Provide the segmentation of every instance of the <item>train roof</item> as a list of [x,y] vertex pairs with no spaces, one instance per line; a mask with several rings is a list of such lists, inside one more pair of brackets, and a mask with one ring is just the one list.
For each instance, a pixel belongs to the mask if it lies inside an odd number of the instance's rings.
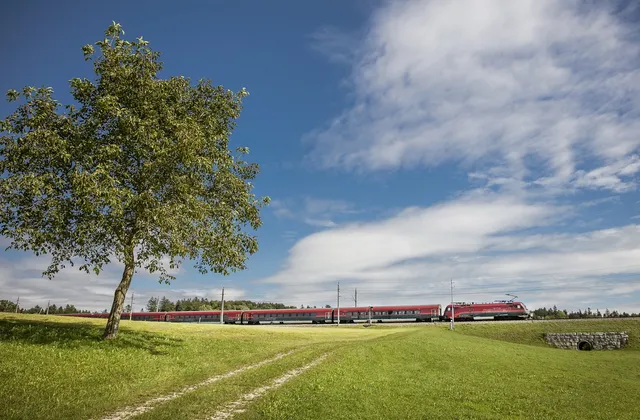
[[371,307],[374,311],[377,310],[407,310],[425,308],[438,308],[442,306],[439,304],[425,304],[421,305],[384,305],[386,306],[371,305],[355,307],[341,307],[340,310],[367,310]]
[[280,312],[284,313],[297,312],[330,311],[334,308],[288,308],[284,309],[257,309],[243,310],[243,312],[255,312],[259,313],[272,312]]
[[[462,306],[486,306],[507,305],[518,305],[516,304],[524,305],[524,303],[520,301],[496,301],[492,302],[455,302],[453,303],[455,307]],[[451,304],[448,304],[447,307],[451,307]]]

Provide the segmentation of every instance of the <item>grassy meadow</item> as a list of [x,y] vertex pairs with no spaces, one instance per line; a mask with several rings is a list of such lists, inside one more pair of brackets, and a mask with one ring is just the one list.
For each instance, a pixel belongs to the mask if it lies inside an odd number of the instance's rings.
[[[134,419],[210,419],[220,408],[327,353],[326,360],[257,399],[233,417],[243,419],[453,419],[571,419],[575,418],[640,419],[637,397],[640,393],[640,320],[601,320],[530,323],[457,324],[455,331],[449,331],[446,325],[326,327],[268,327],[168,324],[123,321],[119,340],[107,343],[99,339],[104,321],[4,314],[0,318],[0,419],[73,419],[96,418],[197,383],[209,377],[255,363],[291,349],[299,350],[281,359],[204,386],[166,402]],[[551,348],[542,340],[542,332],[627,331],[631,340],[626,350],[581,352]]]
[[[297,378],[284,386],[276,393],[269,394],[238,418],[249,419],[277,418],[404,419],[579,419],[640,419],[637,397],[640,393],[640,320],[510,324],[503,323],[458,325],[453,333],[444,326],[430,328],[415,328],[341,349],[333,353],[328,361],[302,377]],[[621,351],[581,352],[551,348],[542,340],[542,332],[625,331],[630,333],[629,347]]]
[[167,393],[217,374],[228,372],[238,367],[258,362],[285,351],[326,342],[338,342],[382,336],[390,331],[361,331],[345,329],[338,331],[320,329],[207,325],[122,321],[119,337],[116,341],[104,341],[100,339],[106,321],[54,316],[0,314],[0,419],[81,419],[106,413],[128,405],[142,402],[151,397]]

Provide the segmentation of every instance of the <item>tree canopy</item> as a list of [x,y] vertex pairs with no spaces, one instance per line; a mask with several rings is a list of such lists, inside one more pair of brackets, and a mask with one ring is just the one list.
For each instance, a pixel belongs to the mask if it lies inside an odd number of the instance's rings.
[[10,248],[50,255],[52,261],[44,274],[51,280],[67,264],[98,273],[115,258],[124,264],[122,279],[115,292],[105,338],[117,337],[120,314],[134,271],[143,268],[167,282],[175,278],[169,273],[188,258],[203,275],[210,271],[225,275],[245,268],[246,259],[258,249],[257,238],[248,231],[261,227],[260,210],[270,199],[255,197],[251,181],[259,172],[258,164],[244,161],[248,148],[229,149],[229,139],[242,109],[241,100],[249,94],[243,89],[234,93],[203,79],[192,85],[191,80],[182,76],[163,79],[157,77],[162,68],[160,53],[153,51],[142,37],[130,41],[123,39],[123,28],[115,22],[105,31],[105,38],[92,45],[82,47],[85,59],[93,62],[95,80],[76,78],[70,80],[71,94],[77,103],[63,106],[53,98],[53,90],[47,87],[10,90],[7,95],[9,101],[24,100],[10,116],[0,122],[0,233],[11,239]]

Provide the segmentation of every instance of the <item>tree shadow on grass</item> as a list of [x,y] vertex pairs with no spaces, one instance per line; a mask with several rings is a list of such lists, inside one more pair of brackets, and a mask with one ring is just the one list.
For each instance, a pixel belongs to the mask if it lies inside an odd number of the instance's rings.
[[102,335],[105,327],[81,321],[60,323],[54,321],[12,318],[0,319],[0,342],[13,342],[29,344],[49,345],[64,348],[113,348],[146,350],[155,355],[166,355],[169,348],[182,346],[183,340],[174,338],[160,334],[142,331],[136,331],[120,328],[117,339],[103,340]]

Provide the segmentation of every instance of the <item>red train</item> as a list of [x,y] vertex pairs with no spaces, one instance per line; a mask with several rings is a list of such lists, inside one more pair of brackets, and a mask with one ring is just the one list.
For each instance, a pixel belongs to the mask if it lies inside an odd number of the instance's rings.
[[[437,321],[451,321],[451,305],[447,305],[443,313],[440,304],[427,304],[425,305],[408,305],[353,307],[340,308],[339,318],[341,323],[367,322],[400,321],[432,322]],[[224,310],[224,324],[240,324],[303,323],[338,323],[338,310],[333,308],[309,308],[305,309]],[[491,303],[470,303],[458,302],[453,305],[455,321],[525,319],[529,318],[530,314],[523,302],[501,301]],[[132,320],[143,321],[212,323],[220,323],[220,317],[221,311],[172,311],[170,312],[134,312],[131,316]],[[69,316],[96,318],[107,318],[109,314],[69,314]],[[122,319],[129,319],[130,313],[122,313]]]
[[455,321],[493,320],[525,320],[532,316],[530,312],[522,302],[510,301],[496,301],[489,303],[476,303],[456,302],[451,305],[447,305],[442,316],[442,321],[451,321],[452,306],[453,306],[453,316]]

